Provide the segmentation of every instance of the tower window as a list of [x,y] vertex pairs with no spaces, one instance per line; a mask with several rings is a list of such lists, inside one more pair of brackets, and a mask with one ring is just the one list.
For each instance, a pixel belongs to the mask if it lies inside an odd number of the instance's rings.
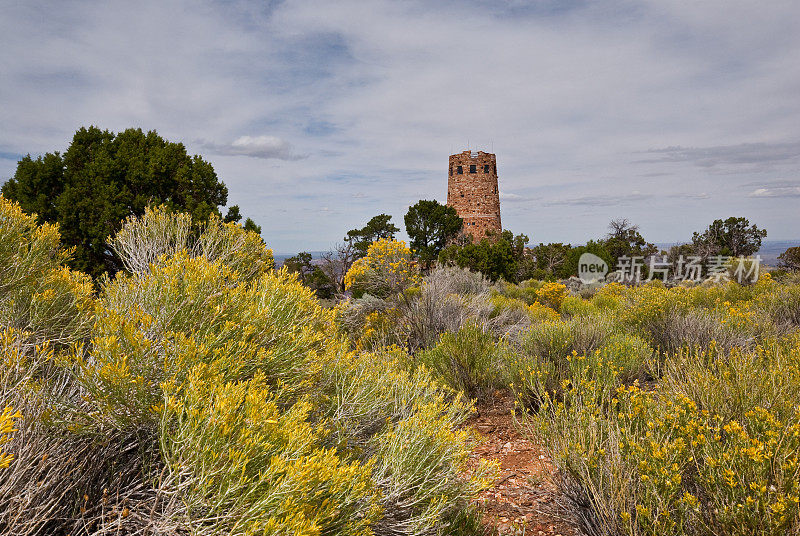
[[470,165],[470,173],[476,173],[477,171],[477,166],[475,165]]
[[484,168],[483,172],[488,174],[490,171],[490,167],[487,163],[485,166],[484,164]]
[[463,166],[457,166],[457,174],[463,174]]
[[452,176],[453,174],[453,169],[451,166],[449,169],[449,175]]

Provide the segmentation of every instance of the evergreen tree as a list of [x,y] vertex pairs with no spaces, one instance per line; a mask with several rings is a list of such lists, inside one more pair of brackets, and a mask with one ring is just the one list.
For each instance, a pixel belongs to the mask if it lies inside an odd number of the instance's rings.
[[343,239],[352,245],[356,259],[365,257],[371,244],[380,239],[393,239],[395,234],[401,230],[391,222],[391,216],[383,213],[370,219],[366,226],[360,229],[353,229],[347,232],[347,236]]
[[[188,212],[195,222],[206,221],[211,214],[221,215],[219,208],[227,203],[228,189],[218,178],[212,166],[198,155],[189,156],[183,144],[166,141],[154,131],[145,133],[140,129],[128,129],[118,134],[93,127],[78,129],[65,153],[48,153],[35,159],[28,155],[19,161],[14,177],[2,186],[2,195],[19,203],[25,212],[37,214],[38,222],[59,223],[63,245],[75,248],[71,263],[72,267],[86,272],[95,277],[107,272],[114,273],[122,268],[119,260],[107,244],[107,238],[120,229],[123,219],[132,215],[142,215],[147,205],[164,205],[173,210]],[[225,221],[240,221],[239,206],[232,206],[225,217]],[[249,219],[244,226],[250,230],[261,230]]]
[[404,219],[406,230],[410,240],[410,247],[413,253],[427,266],[438,257],[439,252],[462,230],[463,222],[453,207],[441,204],[435,200],[422,200],[410,207]]

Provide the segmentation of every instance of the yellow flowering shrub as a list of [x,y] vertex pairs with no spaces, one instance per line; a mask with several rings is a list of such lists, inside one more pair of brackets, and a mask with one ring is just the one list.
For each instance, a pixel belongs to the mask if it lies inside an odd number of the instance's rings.
[[672,314],[688,311],[691,301],[690,290],[680,286],[670,289],[658,284],[648,284],[643,286],[626,289],[623,295],[627,301],[621,315],[621,321],[637,330],[646,331],[655,326],[660,327],[664,318]]
[[414,286],[418,286],[420,282],[418,268],[413,261],[411,252],[404,241],[398,241],[391,239],[380,239],[370,245],[366,256],[356,261],[350,268],[345,276],[344,282],[347,289],[363,293],[368,293],[381,298],[392,295]]
[[560,309],[560,312],[565,315],[570,317],[579,316],[586,316],[594,314],[598,312],[598,309],[593,301],[576,296],[566,296],[562,302]]
[[593,356],[572,356],[561,399],[546,395],[538,413],[526,420],[548,445],[565,478],[562,489],[577,504],[591,504],[594,528],[605,534],[655,535],[666,534],[757,534],[782,535],[797,530],[800,519],[798,496],[800,489],[800,371],[796,360],[786,356],[799,351],[796,342],[771,348],[727,353],[717,350],[688,354],[667,362],[665,375],[654,391],[621,384],[618,366],[598,352]]
[[598,308],[605,309],[609,309],[613,310],[621,307],[624,301],[625,295],[627,291],[627,287],[617,282],[611,282],[600,287],[591,299],[592,304]]
[[284,411],[279,408],[280,400],[269,386],[264,375],[258,372],[249,380],[231,383],[211,367],[201,364],[190,370],[187,382],[168,396],[162,424],[162,441],[167,467],[178,480],[178,487],[184,489],[189,518],[200,525],[211,523],[217,531],[233,534],[319,534],[368,535],[370,526],[380,518],[380,494],[371,477],[373,462],[362,463],[343,460],[333,449],[323,447],[321,432],[308,419],[314,405],[300,401]]
[[[632,381],[638,377],[653,353],[647,342],[635,336],[623,334],[610,334],[605,337],[598,347],[589,353],[578,353],[573,342],[557,347],[552,346],[547,350],[518,355],[509,360],[506,366],[511,387],[517,399],[517,404],[525,408],[538,408],[542,402],[549,399],[563,400],[564,392],[574,387],[575,381],[582,385],[584,395],[589,388],[601,390],[596,395],[600,397],[604,390],[626,381]],[[563,335],[569,329],[568,324],[549,325],[549,332],[555,335],[560,331]],[[565,339],[558,339],[556,335],[552,342]]]
[[559,313],[552,308],[535,301],[530,305],[521,299],[510,297],[506,295],[498,293],[493,293],[490,297],[490,302],[494,309],[491,315],[492,318],[497,317],[501,312],[512,311],[528,317],[531,323],[550,321],[558,320],[560,317]]
[[333,315],[319,306],[309,290],[284,271],[266,273],[251,282],[240,282],[238,274],[219,261],[212,263],[201,256],[192,258],[181,252],[170,259],[152,266],[152,271],[142,275],[120,275],[106,285],[99,303],[90,357],[77,355],[82,369],[81,381],[93,397],[93,402],[106,410],[99,412],[97,417],[112,418],[120,422],[156,419],[162,400],[162,382],[183,383],[187,369],[200,362],[211,364],[223,372],[227,380],[247,378],[257,371],[263,372],[273,381],[289,382],[286,389],[304,390],[303,378],[311,378],[320,365],[317,356],[333,343],[325,333],[333,324]]
[[87,336],[93,312],[93,285],[88,275],[65,268],[64,264],[69,258],[70,252],[61,247],[58,226],[49,224],[37,225],[35,216],[25,214],[18,205],[0,196],[0,272],[2,276],[0,283],[0,326],[13,328],[25,334],[26,338],[35,343],[48,341],[52,344],[68,345]]
[[258,234],[246,231],[236,223],[226,223],[213,213],[209,220],[197,226],[193,226],[190,214],[172,212],[163,206],[146,208],[143,216],[130,216],[110,241],[110,245],[119,256],[127,270],[132,273],[143,274],[149,271],[150,265],[162,258],[168,258],[183,252],[190,257],[203,256],[212,263],[218,261],[239,274],[240,279],[249,280],[275,268],[272,250],[266,248],[262,239]]
[[533,323],[542,322],[554,322],[559,320],[560,316],[558,312],[552,308],[544,305],[538,302],[535,302],[527,308],[527,312],[529,317]]
[[[327,534],[367,534],[372,524],[398,522],[387,516],[401,507],[405,517],[436,528],[446,526],[448,516],[466,507],[476,479],[463,477],[463,460],[455,454],[465,447],[466,438],[442,435],[442,430],[418,429],[413,441],[456,441],[435,469],[426,461],[398,472],[388,470],[397,463],[384,457],[397,452],[380,450],[382,431],[393,422],[398,426],[421,410],[412,404],[427,400],[435,405],[451,430],[466,414],[447,399],[423,369],[406,380],[395,366],[380,367],[376,358],[351,354],[334,326],[334,311],[323,309],[311,292],[285,271],[264,274],[248,282],[224,264],[180,253],[151,265],[148,273],[120,276],[104,286],[89,356],[78,356],[82,381],[96,410],[91,418],[113,428],[159,425],[161,448],[195,523],[214,525],[219,531],[247,534]],[[402,478],[430,477],[423,484],[446,482],[445,495],[415,487],[419,499],[409,506]],[[401,495],[386,495],[390,487]],[[378,465],[387,469],[377,477]],[[380,325],[378,314],[370,325]]]
[[767,336],[774,329],[770,322],[760,322],[760,315],[743,321],[740,313],[747,310],[751,292],[748,288],[743,293],[736,289],[744,288],[735,283],[712,284],[692,287],[678,286],[666,289],[659,281],[624,290],[620,296],[622,306],[616,314],[624,327],[647,339],[651,345],[665,355],[688,349],[707,346],[713,341],[726,348],[751,346],[756,338]]
[[[746,288],[733,283],[666,288],[658,284],[629,287],[611,284],[599,289],[587,308],[567,297],[561,311],[575,317],[532,326],[516,355],[506,366],[518,402],[528,410],[518,414],[539,441],[549,446],[563,477],[561,489],[579,511],[591,504],[585,531],[597,534],[659,535],[664,534],[795,534],[800,527],[798,503],[800,435],[800,337],[794,329],[795,285],[778,285],[765,278]],[[611,328],[600,340],[581,332],[606,309]],[[576,350],[576,337],[601,341],[593,351]],[[662,348],[662,357],[655,361],[649,342]],[[653,380],[647,389],[640,388],[637,379]],[[667,347],[680,353],[664,352]]]
[[[238,231],[219,224],[201,230],[200,243],[177,236],[181,216],[150,212],[145,218],[126,222],[128,259],[146,260],[111,279],[103,279],[96,300],[82,275],[64,270],[59,263],[66,258],[53,227],[38,227],[12,205],[2,202],[0,257],[12,276],[0,283],[0,311],[8,322],[0,333],[0,401],[25,413],[23,445],[14,445],[15,460],[0,478],[0,525],[21,534],[78,533],[90,527],[97,533],[143,533],[161,528],[195,534],[296,535],[442,534],[458,530],[472,514],[471,501],[488,480],[491,467],[467,468],[468,438],[457,429],[473,409],[435,381],[425,366],[404,370],[411,358],[398,349],[381,349],[373,354],[355,353],[337,330],[334,311],[325,308],[291,274],[269,270],[271,254],[260,241],[237,242]],[[2,413],[2,442],[18,423],[19,413],[9,409]],[[14,311],[21,296],[28,300],[22,314]],[[370,327],[388,324],[378,316],[370,319]],[[3,452],[2,466],[11,459]]]
[[0,393],[7,393],[5,401],[9,401],[8,392],[11,399],[22,397],[26,392],[38,389],[58,373],[60,361],[66,361],[64,354],[58,354],[48,342],[35,346],[31,346],[25,334],[12,328],[0,329]]
[[364,318],[364,322],[360,331],[356,334],[355,347],[356,351],[375,351],[395,345],[403,343],[402,336],[404,331],[403,326],[405,322],[401,311],[398,308],[392,307],[382,311],[374,311],[367,314]]
[[[18,412],[15,412],[13,408],[7,405],[0,414],[0,447],[4,444],[10,441],[10,435],[17,430],[14,429],[15,419],[21,419],[22,415]],[[5,452],[0,448],[0,469],[7,468],[13,459],[13,456]]]
[[538,302],[555,310],[555,311],[559,311],[564,299],[568,296],[569,292],[566,287],[566,286],[558,282],[546,282],[541,288],[536,291],[537,299]]
[[516,355],[508,359],[505,365],[505,380],[510,383],[517,397],[517,401],[525,407],[534,408],[538,406],[544,394],[548,393],[552,396],[558,396],[562,388],[562,382],[568,375],[570,359],[575,355],[581,356],[595,353],[602,348],[613,334],[615,327],[613,323],[603,315],[579,316],[562,320],[556,313],[556,317],[532,325],[514,345]]

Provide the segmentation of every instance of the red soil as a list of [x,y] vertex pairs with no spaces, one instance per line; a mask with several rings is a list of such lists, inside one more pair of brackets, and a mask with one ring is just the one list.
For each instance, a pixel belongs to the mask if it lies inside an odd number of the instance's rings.
[[563,536],[574,536],[578,532],[560,515],[556,500],[558,491],[554,483],[556,471],[550,459],[540,446],[523,436],[511,413],[513,406],[513,399],[506,393],[496,392],[491,400],[478,406],[478,412],[467,423],[476,433],[479,440],[470,458],[476,465],[481,458],[499,462],[500,472],[494,486],[480,495],[479,502],[485,511],[484,520],[487,535]]

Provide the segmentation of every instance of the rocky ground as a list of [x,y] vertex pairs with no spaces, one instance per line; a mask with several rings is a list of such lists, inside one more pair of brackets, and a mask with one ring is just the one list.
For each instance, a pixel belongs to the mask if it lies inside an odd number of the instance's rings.
[[472,454],[472,458],[475,464],[481,459],[495,460],[499,463],[500,473],[493,487],[482,494],[479,500],[485,511],[484,521],[487,535],[564,536],[577,536],[577,532],[563,516],[557,505],[557,489],[554,483],[556,472],[550,459],[540,446],[523,436],[512,415],[513,400],[507,393],[496,392],[489,402],[478,405],[478,412],[467,424],[474,429],[479,440]]

